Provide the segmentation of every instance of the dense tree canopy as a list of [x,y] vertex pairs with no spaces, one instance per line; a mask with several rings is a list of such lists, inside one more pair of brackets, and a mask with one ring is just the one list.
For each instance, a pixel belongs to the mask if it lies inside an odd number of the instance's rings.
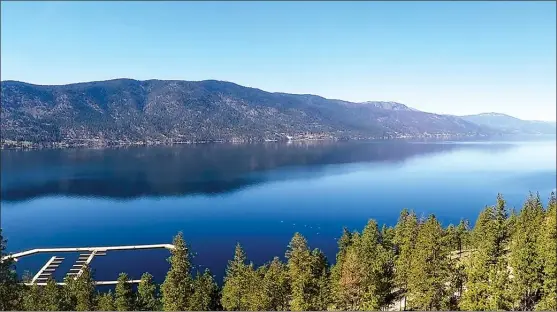
[[[500,194],[495,204],[481,211],[472,229],[467,220],[461,220],[459,224],[443,226],[434,215],[419,219],[413,211],[403,210],[395,227],[379,226],[375,220],[369,220],[361,232],[344,228],[338,241],[338,249],[333,266],[319,249],[311,249],[305,237],[296,232],[287,247],[284,261],[277,257],[259,266],[250,261],[239,243],[235,248],[233,259],[229,261],[223,283],[219,284],[208,269],[193,276],[194,268],[190,251],[181,232],[174,239],[174,248],[169,259],[170,268],[160,290],[150,274],[144,273],[136,290],[130,283],[126,273],[121,274],[114,292],[98,292],[94,284],[92,271],[86,266],[78,278],[66,277],[64,287],[51,280],[44,285],[25,286],[15,273],[13,259],[5,259],[0,264],[0,310],[96,310],[101,311],[122,310],[230,310],[234,311],[375,310],[557,310],[557,200],[552,192],[547,207],[543,206],[539,195],[530,194],[521,209],[509,212],[505,201]],[[6,243],[0,230],[0,252],[5,256]]]

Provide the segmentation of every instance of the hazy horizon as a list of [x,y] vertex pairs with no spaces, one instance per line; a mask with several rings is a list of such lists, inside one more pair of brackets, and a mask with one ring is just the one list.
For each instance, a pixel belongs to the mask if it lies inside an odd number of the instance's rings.
[[156,80],[220,80],[272,92],[314,95],[353,102],[378,101],[398,102],[422,111],[442,114],[463,115],[496,112],[527,120],[556,121],[556,29],[555,2],[321,2],[59,2],[1,2],[1,81],[13,80],[42,85],[58,85],[115,79]]

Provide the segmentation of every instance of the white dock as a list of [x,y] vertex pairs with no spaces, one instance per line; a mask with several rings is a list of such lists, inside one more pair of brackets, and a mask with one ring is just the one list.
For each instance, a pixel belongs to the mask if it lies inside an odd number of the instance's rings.
[[[118,284],[118,281],[95,281],[92,283],[96,286],[114,285]],[[39,282],[35,283],[25,283],[25,285],[30,286],[34,284],[38,285],[39,286],[45,286],[48,284],[45,282]],[[128,280],[127,283],[136,284],[138,284],[142,281],[140,280]],[[66,283],[64,282],[58,282],[55,284],[62,286],[66,285]]]
[[[40,253],[56,253],[79,252],[81,253],[75,263],[66,275],[77,279],[83,272],[84,267],[89,265],[95,256],[104,256],[109,251],[135,250],[158,249],[166,249],[170,250],[174,249],[174,245],[170,244],[153,244],[151,245],[112,246],[98,247],[87,247],[65,248],[48,248],[34,249],[5,256],[0,260],[13,259],[16,261],[20,258]],[[64,259],[64,258],[54,256],[41,268],[33,278],[30,283],[24,283],[27,285],[31,285],[35,284],[41,286],[45,286],[48,280],[53,274],[56,269]],[[119,282],[115,281],[95,281],[94,284],[98,286],[105,285],[115,285]],[[128,283],[139,283],[141,280],[129,280]],[[57,285],[66,285],[62,282]]]
[[162,248],[169,249],[174,249],[174,246],[171,244],[155,244],[151,245],[143,245],[121,246],[92,247],[63,248],[51,248],[33,249],[26,251],[9,255],[2,257],[2,260],[9,259],[13,259],[17,261],[19,258],[39,253],[47,253],[70,252],[94,252],[92,251],[103,252],[121,250],[130,250],[153,249],[158,249]]
[[43,266],[33,278],[31,283],[40,282],[46,282],[46,281],[52,274],[55,270],[56,267],[58,267],[64,258],[61,258],[54,256]]

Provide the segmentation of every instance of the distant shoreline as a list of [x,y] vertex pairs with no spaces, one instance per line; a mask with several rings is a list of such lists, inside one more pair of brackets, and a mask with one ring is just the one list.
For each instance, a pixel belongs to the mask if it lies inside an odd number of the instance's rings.
[[332,137],[304,138],[298,138],[275,140],[269,140],[258,139],[248,140],[204,140],[182,141],[139,141],[135,142],[121,141],[81,140],[83,142],[37,142],[25,141],[3,140],[0,145],[0,149],[5,150],[25,150],[48,149],[87,148],[97,148],[101,149],[106,148],[122,147],[145,146],[162,146],[185,145],[212,144],[245,144],[278,143],[319,142],[330,141],[334,142],[341,141],[394,141],[417,140],[429,140],[440,141],[459,139],[481,139],[500,138],[504,136],[467,135],[424,135],[420,136],[377,137],[354,137],[344,138]]
[[211,140],[185,141],[137,141],[139,142],[86,140],[93,143],[63,142],[48,142],[40,143],[28,141],[23,141],[3,140],[0,144],[0,150],[27,150],[50,149],[96,149],[121,148],[143,146],[163,146],[186,145],[215,144],[232,144],[237,145],[252,144],[281,143],[285,144],[311,142],[330,142],[367,141],[371,142],[390,141],[416,141],[420,142],[427,141],[442,142],[454,140],[460,141],[465,140],[480,141],[491,140],[498,141],[502,139],[525,140],[530,140],[534,141],[548,139],[557,139],[557,135],[545,134],[529,134],[513,135],[508,134],[504,135],[494,135],[490,136],[480,135],[441,135],[419,136],[408,136],[381,138],[368,137],[340,138],[333,137],[321,138],[298,138],[287,140]]

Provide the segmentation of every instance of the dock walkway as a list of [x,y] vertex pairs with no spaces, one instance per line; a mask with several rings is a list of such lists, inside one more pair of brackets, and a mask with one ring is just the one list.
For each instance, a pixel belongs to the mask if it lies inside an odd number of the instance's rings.
[[[2,257],[2,261],[9,259],[17,261],[21,258],[40,253],[57,253],[80,252],[79,257],[67,274],[67,276],[76,279],[83,273],[83,269],[90,264],[95,256],[105,256],[108,251],[136,250],[157,249],[165,249],[170,250],[174,249],[174,245],[170,244],[154,244],[152,245],[109,246],[101,247],[87,247],[65,248],[48,248],[34,249],[9,255]],[[45,264],[32,279],[30,283],[24,283],[27,285],[32,285],[34,284],[42,286],[46,285],[48,279],[52,277],[55,271],[65,258],[53,256]],[[118,284],[116,280],[112,281],[94,281],[95,285],[113,285]],[[129,283],[139,283],[141,280],[130,280]],[[65,285],[65,282],[58,282],[57,285]]]

